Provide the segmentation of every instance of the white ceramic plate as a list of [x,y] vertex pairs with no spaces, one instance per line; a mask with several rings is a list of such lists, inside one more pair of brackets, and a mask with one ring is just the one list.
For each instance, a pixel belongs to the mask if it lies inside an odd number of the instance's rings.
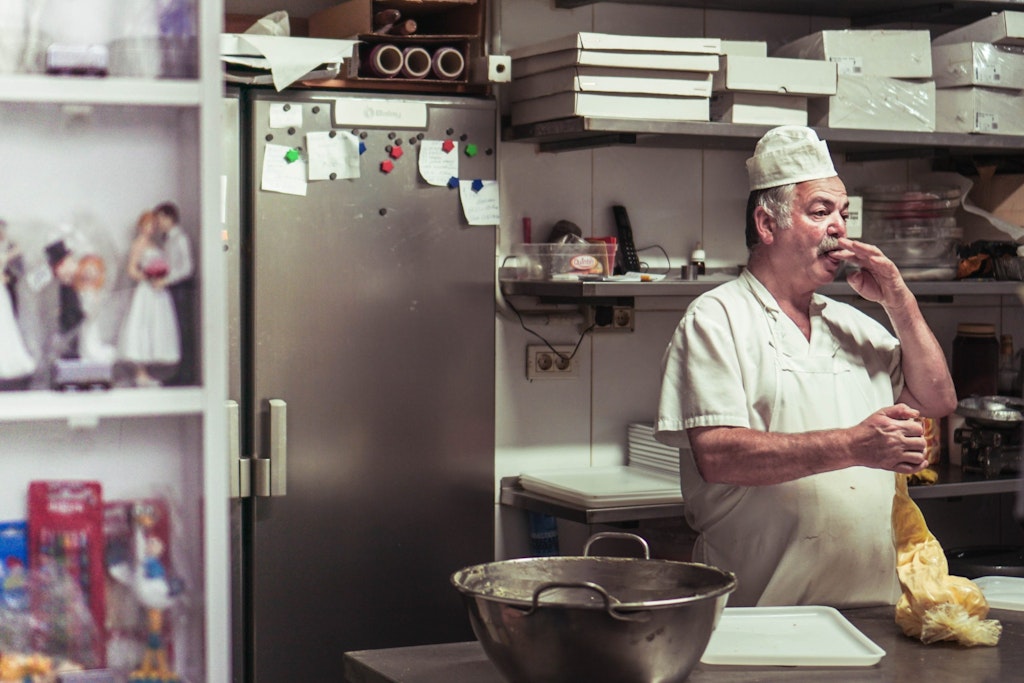
[[725,608],[701,660],[705,664],[717,665],[786,666],[871,666],[877,663],[886,652],[855,627],[836,608],[821,606],[781,607]]

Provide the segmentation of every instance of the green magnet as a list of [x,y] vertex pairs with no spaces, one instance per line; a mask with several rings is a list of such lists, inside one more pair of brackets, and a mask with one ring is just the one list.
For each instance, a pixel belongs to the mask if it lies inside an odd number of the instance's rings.
[[478,151],[478,145],[470,143],[466,145],[465,150],[465,154],[469,157],[473,157],[477,155]]
[[294,148],[287,151],[284,157],[287,163],[292,163],[296,161],[300,158],[300,154],[298,150]]

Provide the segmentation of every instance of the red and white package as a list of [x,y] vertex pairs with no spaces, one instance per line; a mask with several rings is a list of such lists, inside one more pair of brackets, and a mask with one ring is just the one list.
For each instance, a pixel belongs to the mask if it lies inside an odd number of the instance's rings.
[[28,503],[30,602],[33,619],[33,645],[37,651],[71,660],[87,668],[104,666],[104,630],[105,610],[103,508],[101,484],[94,481],[35,481],[29,485]]

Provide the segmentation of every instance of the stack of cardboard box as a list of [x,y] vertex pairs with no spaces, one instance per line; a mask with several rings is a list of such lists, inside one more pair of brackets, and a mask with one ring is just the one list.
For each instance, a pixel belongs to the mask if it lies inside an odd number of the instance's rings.
[[1020,96],[1024,85],[1024,12],[1005,11],[936,37],[931,44],[937,89],[938,131],[1014,135],[1024,135],[1024,99]]
[[718,71],[721,42],[718,38],[691,38],[632,36],[583,32],[510,51],[513,77],[510,92],[512,126],[577,116],[677,121],[708,121],[713,72]]
[[837,85],[837,68],[834,62],[767,56],[767,43],[759,41],[723,41],[723,55],[720,67],[713,80],[714,93],[711,103],[711,118],[716,121],[771,125],[806,125],[808,121],[808,97],[835,96]]
[[773,56],[780,57],[821,60],[835,63],[837,68],[837,93],[828,97],[811,99],[809,103],[809,123],[815,126],[858,129],[933,132],[936,127],[935,83],[932,79],[931,40],[927,30],[824,30],[802,37],[777,49]]

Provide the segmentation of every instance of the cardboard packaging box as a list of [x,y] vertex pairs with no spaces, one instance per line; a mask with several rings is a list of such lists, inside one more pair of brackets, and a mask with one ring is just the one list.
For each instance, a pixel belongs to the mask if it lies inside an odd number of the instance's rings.
[[726,55],[721,58],[721,67],[714,75],[713,89],[717,92],[731,91],[814,96],[832,95],[836,94],[837,70],[835,63],[823,61],[772,57],[752,57],[732,55]]
[[[1008,173],[995,173],[996,167],[980,167],[966,199],[975,206],[1012,225],[1024,227],[1024,174]],[[1006,240],[1008,235],[995,227],[982,217],[961,209],[957,216],[958,224],[965,228],[965,238],[968,242],[980,239],[997,240]]]
[[1003,11],[962,27],[940,35],[932,41],[933,45],[945,45],[968,42],[979,42],[1006,45],[1024,45],[1024,12],[1010,11]]
[[838,75],[836,95],[825,98],[814,98],[809,100],[808,111],[810,125],[837,128],[934,132],[936,125],[936,91],[934,81],[919,82],[880,77]]
[[972,87],[937,90],[936,95],[937,117],[937,130],[943,132],[977,133],[1011,135],[1024,135],[1024,100],[1017,92]]
[[926,30],[824,30],[802,37],[775,50],[772,56],[803,59],[814,59],[836,62],[839,75],[881,76],[890,78],[923,79],[932,78],[931,46],[930,33]]
[[507,53],[515,60],[542,54],[572,50],[594,50],[606,52],[631,52],[717,55],[721,53],[721,40],[717,38],[641,36],[586,32],[579,32],[554,39],[510,50]]
[[594,66],[611,67],[711,73],[719,69],[719,55],[715,54],[654,53],[636,52],[615,52],[573,49],[535,55],[522,58],[513,57],[512,64],[513,79],[571,66]]
[[1024,90],[1024,53],[1010,50],[1005,47],[988,43],[971,42],[933,46],[932,51],[934,78],[937,88],[976,86],[1013,90]]
[[767,45],[766,41],[721,40],[721,53],[724,55],[731,55],[753,57],[768,57]]
[[710,106],[711,120],[724,122],[769,125],[808,125],[807,105],[809,100],[805,97],[762,93],[726,92],[712,95]]
[[671,121],[710,121],[709,98],[666,97],[566,92],[553,95],[511,103],[511,125],[519,125],[576,116],[583,116],[603,118]]
[[611,67],[572,66],[514,79],[509,87],[510,100],[514,102],[570,91],[581,92],[627,94],[643,94],[698,97],[710,97],[712,88],[712,74],[707,72],[692,72],[634,69]]

